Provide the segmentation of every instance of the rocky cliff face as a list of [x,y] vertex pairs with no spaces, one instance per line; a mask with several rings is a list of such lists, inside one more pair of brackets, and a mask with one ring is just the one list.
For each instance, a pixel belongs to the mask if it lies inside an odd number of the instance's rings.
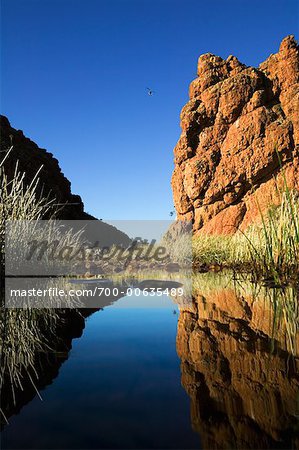
[[5,160],[5,172],[9,179],[12,179],[14,175],[17,161],[19,170],[25,174],[25,181],[28,185],[36,174],[38,170],[42,167],[39,176],[40,181],[39,185],[45,195],[49,195],[49,198],[55,198],[57,203],[65,206],[60,208],[59,217],[60,219],[74,220],[78,219],[82,220],[95,219],[84,211],[84,206],[80,196],[71,194],[71,184],[61,171],[58,161],[52,154],[41,148],[27,137],[25,137],[22,131],[12,128],[6,116],[0,116],[1,138],[0,143],[1,153],[0,157],[4,156],[6,150],[13,146],[13,150],[9,157]]
[[94,222],[95,218],[84,211],[84,206],[80,196],[72,194],[70,181],[65,177],[60,168],[58,160],[50,153],[44,149],[38,147],[38,145],[25,136],[21,130],[17,130],[12,127],[6,117],[0,115],[0,125],[1,129],[0,144],[0,162],[5,155],[8,149],[13,145],[13,150],[5,160],[4,165],[5,173],[9,180],[13,179],[17,164],[19,172],[24,173],[24,180],[25,184],[29,185],[39,170],[39,181],[38,188],[41,194],[55,200],[55,205],[53,209],[55,212],[55,218],[65,220],[92,220],[85,228],[84,236],[88,239],[94,239],[96,235],[92,225],[96,225],[96,230],[102,234],[98,237],[100,242],[104,242],[108,246],[113,243],[126,246],[131,242],[130,238],[124,233],[113,226],[100,221]]
[[[237,296],[233,289],[225,289],[195,296],[193,307],[180,311],[177,338],[177,351],[181,360],[182,384],[190,397],[192,426],[200,435],[202,449],[243,449],[298,448],[298,399],[299,379],[298,375],[299,361],[298,351],[291,355],[286,331],[282,328],[272,340],[273,308],[263,297],[255,298],[244,295]],[[299,336],[297,332],[297,346]]]
[[235,56],[230,56],[225,60],[209,53],[201,56],[198,62],[198,77],[191,83],[189,93],[190,99],[181,111],[181,122],[182,134],[175,148],[175,168],[172,179],[173,195],[178,218],[193,221],[194,230],[209,233],[227,234],[235,232],[238,226],[244,229],[259,218],[259,207],[265,211],[270,205],[280,202],[274,185],[283,185],[283,173],[285,173],[289,186],[299,190],[299,53],[298,46],[293,36],[288,36],[282,42],[278,53],[270,56],[258,69],[244,65]]

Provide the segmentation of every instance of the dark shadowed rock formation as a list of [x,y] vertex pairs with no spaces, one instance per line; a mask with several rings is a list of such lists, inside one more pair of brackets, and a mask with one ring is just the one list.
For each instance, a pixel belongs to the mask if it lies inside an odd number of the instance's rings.
[[190,99],[181,111],[181,121],[182,133],[175,149],[175,168],[172,180],[173,195],[178,218],[192,220],[194,224],[194,231],[200,230],[207,233],[233,233],[239,227],[244,229],[260,217],[258,203],[263,211],[271,205],[280,202],[274,184],[282,185],[284,181],[279,158],[290,187],[299,189],[299,57],[298,46],[293,36],[288,36],[282,42],[278,53],[270,56],[258,69],[244,65],[235,56],[230,56],[225,60],[209,53],[202,55],[198,62],[198,77],[191,83],[189,93]]
[[[11,126],[8,120],[5,116],[0,116],[0,128],[1,132],[0,137],[0,162],[8,149],[13,145],[13,149],[4,163],[4,167],[5,173],[10,181],[14,176],[17,163],[18,165],[18,170],[24,174],[24,181],[28,186],[39,170],[39,182],[38,189],[43,196],[49,196],[49,199],[55,199],[55,204],[58,204],[54,218],[65,220],[96,220],[95,218],[84,211],[84,206],[80,196],[72,194],[70,181],[65,177],[60,168],[58,160],[50,153],[44,149],[38,147],[38,145],[25,136],[21,130],[17,130]],[[116,228],[103,222],[98,221],[98,226],[97,230],[100,230],[103,240],[107,246],[112,245],[112,243],[128,245],[131,241],[127,235]],[[89,230],[92,226],[91,222],[89,227],[85,227],[85,238],[92,234]]]
[[44,193],[51,198],[55,198],[57,202],[65,205],[59,213],[59,218],[64,219],[73,220],[80,219],[82,220],[95,219],[85,212],[83,203],[80,196],[71,193],[71,183],[64,175],[61,170],[57,159],[50,153],[44,149],[39,148],[38,145],[25,136],[21,130],[17,130],[12,127],[6,117],[0,115],[1,139],[1,156],[4,156],[4,151],[13,146],[13,150],[8,158],[5,162],[5,172],[9,179],[13,178],[17,162],[20,171],[25,173],[25,180],[28,185],[42,166],[39,176],[40,182],[40,189],[43,189]]

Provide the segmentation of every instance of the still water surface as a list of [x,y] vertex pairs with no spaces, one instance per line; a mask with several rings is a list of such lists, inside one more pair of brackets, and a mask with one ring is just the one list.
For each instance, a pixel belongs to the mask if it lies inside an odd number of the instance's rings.
[[[193,282],[192,298],[149,297],[145,296],[107,299],[100,310],[82,309],[80,313],[69,310],[1,310],[0,325],[5,339],[1,343],[4,380],[1,391],[1,408],[9,421],[8,425],[2,421],[2,449],[195,449],[211,450],[252,449],[299,449],[299,291],[292,288],[281,290],[252,285],[244,280],[239,284],[230,276],[195,275]],[[41,396],[40,400],[31,382],[31,376]],[[22,381],[22,390],[18,384],[18,376]]]
[[150,298],[141,296],[137,298],[122,298],[112,305],[94,313],[86,319],[86,326],[81,338],[73,340],[72,349],[66,362],[61,366],[58,377],[41,392],[42,402],[37,396],[22,408],[20,412],[9,419],[10,424],[3,431],[2,442],[3,448],[34,449],[157,448],[200,448],[199,435],[192,431],[190,420],[190,400],[181,385],[180,362],[176,352],[176,339],[178,312],[176,305],[167,296]]

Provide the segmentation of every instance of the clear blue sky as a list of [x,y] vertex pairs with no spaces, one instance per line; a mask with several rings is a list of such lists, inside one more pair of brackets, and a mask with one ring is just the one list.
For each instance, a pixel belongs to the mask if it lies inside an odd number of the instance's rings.
[[[2,88],[1,109],[15,127],[20,129],[40,146],[52,152],[59,160],[62,170],[72,183],[72,191],[81,195],[88,212],[100,218],[109,219],[167,219],[173,207],[170,180],[173,167],[173,148],[180,135],[179,114],[182,106],[186,103],[189,83],[196,75],[197,58],[201,53],[211,52],[224,57],[233,54],[248,65],[257,65],[270,54],[277,51],[282,38],[288,34],[298,34],[298,16],[297,1],[289,0],[222,0],[214,1],[162,0],[156,1],[106,0],[2,0]],[[146,90],[147,85],[156,91],[153,97],[148,96]]]

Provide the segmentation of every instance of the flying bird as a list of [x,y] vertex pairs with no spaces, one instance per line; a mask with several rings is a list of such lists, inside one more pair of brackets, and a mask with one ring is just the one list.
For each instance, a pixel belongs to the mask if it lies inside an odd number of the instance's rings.
[[148,94],[150,96],[151,96],[156,92],[152,90],[153,89],[147,88]]

